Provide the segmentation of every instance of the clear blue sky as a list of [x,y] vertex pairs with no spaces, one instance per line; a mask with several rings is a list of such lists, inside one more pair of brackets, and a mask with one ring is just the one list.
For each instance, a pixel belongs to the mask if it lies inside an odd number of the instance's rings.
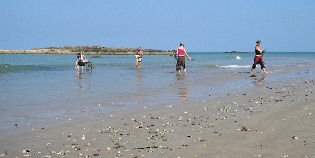
[[54,46],[81,45],[99,45],[113,47],[127,47],[134,48],[138,47],[168,50],[177,48],[179,42],[183,42],[188,51],[230,51],[234,50],[247,51],[253,51],[256,40],[260,39],[263,43],[262,47],[272,51],[315,51],[315,0],[193,0],[78,0],[0,0],[0,49],[25,49]]

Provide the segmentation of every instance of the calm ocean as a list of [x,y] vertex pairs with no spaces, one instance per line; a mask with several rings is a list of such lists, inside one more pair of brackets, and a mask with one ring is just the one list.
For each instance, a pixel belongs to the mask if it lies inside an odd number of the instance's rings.
[[[279,80],[297,76],[302,77],[314,78],[315,53],[297,52],[266,53],[264,59],[267,71],[273,72],[266,75],[261,73],[255,78],[250,78],[249,72],[253,62],[254,54],[250,53],[239,54],[194,52],[189,54],[194,60],[186,61],[187,75],[176,75],[175,67],[176,61],[172,56],[148,55],[144,56],[141,70],[135,68],[135,57],[131,55],[99,55],[99,58],[92,58],[92,55],[85,55],[95,66],[94,72],[78,73],[74,67],[75,55],[0,55],[0,123],[2,127],[18,123],[32,122],[40,120],[47,120],[65,116],[65,115],[110,113],[116,110],[132,110],[149,106],[158,106],[179,105],[185,102],[201,101],[206,99],[220,97],[233,92],[245,90]],[[258,64],[255,71],[261,71]]]

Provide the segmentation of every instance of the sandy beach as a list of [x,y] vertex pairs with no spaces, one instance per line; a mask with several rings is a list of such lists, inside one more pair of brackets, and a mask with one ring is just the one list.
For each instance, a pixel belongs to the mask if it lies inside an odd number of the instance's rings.
[[314,91],[315,87],[314,80],[298,78],[267,85],[262,85],[248,91],[235,94],[229,94],[219,98],[175,106],[157,107],[146,107],[137,112],[121,112],[107,115],[76,119],[67,118],[43,125],[34,125],[26,127],[21,127],[17,124],[12,126],[11,130],[1,133],[0,138],[1,145],[0,157],[182,157],[216,157],[220,158],[233,157],[315,157],[315,151],[314,116],[315,112]]
[[82,1],[64,0],[44,1],[2,0],[0,4],[0,18],[2,23],[0,33],[0,158],[315,158],[315,27],[315,0],[299,1],[275,1],[271,0],[257,1],[191,1],[187,0],[175,1]]

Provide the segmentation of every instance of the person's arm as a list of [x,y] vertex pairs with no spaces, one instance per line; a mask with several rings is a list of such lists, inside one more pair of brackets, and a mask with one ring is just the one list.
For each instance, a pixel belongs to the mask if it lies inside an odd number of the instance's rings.
[[84,55],[83,56],[83,60],[84,58],[85,62],[89,62],[88,61]]
[[184,49],[185,55],[187,56],[190,61],[191,59],[185,48]]
[[261,53],[265,50],[260,49],[257,45],[256,47],[256,51],[257,50]]
[[77,62],[78,62],[78,58],[76,58],[75,64],[75,68],[77,68],[78,67]]
[[266,51],[264,50],[262,50],[262,57],[263,57]]
[[144,55],[144,52],[142,50],[141,53],[141,59]]

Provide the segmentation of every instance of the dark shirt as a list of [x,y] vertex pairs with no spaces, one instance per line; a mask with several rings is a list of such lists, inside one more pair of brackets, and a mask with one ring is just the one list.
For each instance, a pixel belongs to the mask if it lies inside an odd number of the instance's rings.
[[257,50],[255,50],[256,55],[262,55],[262,53]]

